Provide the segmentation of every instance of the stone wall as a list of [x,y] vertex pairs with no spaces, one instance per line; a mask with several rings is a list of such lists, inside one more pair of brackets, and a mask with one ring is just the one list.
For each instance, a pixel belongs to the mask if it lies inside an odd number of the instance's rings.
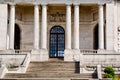
[[0,36],[0,50],[6,50],[7,46],[7,28],[8,24],[7,26],[8,17],[7,19],[8,15],[7,11],[8,13],[7,8],[8,8],[7,4],[0,4],[0,11],[1,9],[0,14],[0,33],[1,31]]
[[119,19],[120,15],[120,1],[117,1],[115,4],[115,10],[116,8],[115,13],[115,21],[116,33],[116,37],[117,35],[116,40],[117,38],[116,42],[117,42],[115,46],[115,47],[117,50],[116,51],[120,52],[120,17]]

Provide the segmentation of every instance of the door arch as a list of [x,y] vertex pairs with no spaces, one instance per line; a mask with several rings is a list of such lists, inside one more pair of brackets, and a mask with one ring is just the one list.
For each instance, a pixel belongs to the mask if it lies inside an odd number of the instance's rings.
[[64,53],[65,43],[65,33],[64,29],[60,26],[55,26],[51,28],[50,33],[50,56],[49,54],[50,58],[59,58],[64,57]]
[[99,37],[98,28],[98,24],[97,24],[94,29],[94,49],[97,50],[99,45],[98,43]]
[[21,37],[20,39],[21,35],[21,32],[19,27],[16,23],[15,25],[15,30],[14,43],[14,48],[15,50],[19,50],[20,48],[20,41]]

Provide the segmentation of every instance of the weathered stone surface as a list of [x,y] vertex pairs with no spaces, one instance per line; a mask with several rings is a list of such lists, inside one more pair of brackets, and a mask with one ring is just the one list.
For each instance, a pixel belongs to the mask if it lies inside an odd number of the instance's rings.
[[7,4],[0,4],[0,11],[1,9],[0,14],[0,50],[6,50],[7,48],[7,26],[8,22],[7,24],[8,18],[8,9],[7,11],[8,7]]

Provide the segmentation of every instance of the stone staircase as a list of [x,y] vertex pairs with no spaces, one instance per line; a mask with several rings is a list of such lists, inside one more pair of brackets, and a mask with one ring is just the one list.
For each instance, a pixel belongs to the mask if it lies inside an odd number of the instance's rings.
[[62,61],[56,62],[52,61],[49,61],[45,62],[30,62],[29,66],[26,73],[22,74],[24,73],[9,73],[5,75],[4,80],[6,79],[9,80],[7,79],[12,80],[87,80],[91,78],[97,78],[96,75],[90,74],[80,74],[79,71],[79,64],[78,62],[74,63],[76,62],[66,62]]

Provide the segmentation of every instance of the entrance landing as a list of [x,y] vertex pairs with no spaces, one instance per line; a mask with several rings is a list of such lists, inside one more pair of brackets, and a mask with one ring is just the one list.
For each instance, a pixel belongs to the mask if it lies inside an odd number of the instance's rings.
[[64,60],[64,58],[49,58],[48,62],[49,61],[56,62],[63,62]]

